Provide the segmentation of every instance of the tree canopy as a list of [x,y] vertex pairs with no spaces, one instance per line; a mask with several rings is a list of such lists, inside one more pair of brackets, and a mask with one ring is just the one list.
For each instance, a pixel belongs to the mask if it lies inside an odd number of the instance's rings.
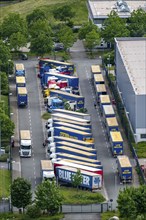
[[76,173],[76,175],[75,173],[72,177],[72,183],[75,188],[76,186],[78,190],[79,185],[81,185],[83,178],[81,174],[81,171],[78,169]]
[[103,26],[101,30],[101,36],[104,40],[106,42],[111,42],[112,46],[114,42],[114,38],[119,37],[126,37],[130,36],[130,33],[128,29],[127,28],[126,24],[126,20],[123,19],[119,17],[117,13],[115,11],[111,11],[111,12],[108,16],[108,18],[104,21]]
[[90,49],[88,50],[92,53],[93,50],[95,46],[100,44],[100,37],[99,33],[97,33],[94,29],[86,35],[85,41],[85,45],[87,49]]
[[4,72],[0,72],[1,82],[1,94],[4,95],[8,95],[8,77],[6,73]]
[[44,10],[43,10],[39,8],[38,8],[34,10],[33,11],[33,12],[27,15],[26,18],[27,22],[29,27],[39,20],[43,20],[41,21],[46,20],[47,20],[47,15]]
[[57,37],[58,35],[59,42],[63,43],[65,51],[67,51],[67,48],[71,47],[73,44],[75,40],[73,32],[71,28],[65,25],[62,25],[59,31]]
[[60,194],[59,187],[57,186],[55,181],[51,181],[48,180],[44,181],[39,185],[38,185],[36,190],[35,193],[35,201],[37,206],[42,210],[47,210],[48,213],[53,214],[57,213],[59,210],[59,208],[62,203],[62,196]]
[[12,184],[11,187],[11,197],[12,205],[18,208],[23,208],[23,212],[25,207],[31,203],[32,196],[31,189],[31,185],[28,181],[24,179],[19,177],[20,178],[15,179]]
[[81,40],[85,39],[87,34],[94,30],[99,33],[100,32],[98,27],[96,27],[98,26],[94,24],[90,21],[86,23],[80,28],[78,36],[80,40]]
[[135,10],[131,13],[131,17],[129,19],[128,28],[130,32],[130,36],[133,37],[143,37],[144,35],[145,33],[146,35],[146,12],[142,9],[137,9],[139,10]]
[[3,39],[8,40],[9,40],[10,36],[15,33],[19,32],[24,35],[27,36],[27,24],[25,19],[21,18],[19,14],[17,13],[11,13],[3,20],[2,27],[2,35]]
[[10,37],[10,48],[15,50],[16,51],[17,51],[21,48],[19,47],[23,47],[26,46],[27,42],[27,38],[22,33],[18,32],[17,33],[13,33]]
[[118,209],[121,217],[126,218],[133,220],[133,219],[140,218],[140,216],[146,218],[146,185],[143,185],[137,188],[132,187],[128,188],[126,188],[122,191],[120,191],[117,202],[118,202]]
[[72,7],[69,5],[63,5],[65,6],[61,6],[54,9],[53,14],[55,19],[66,22],[69,22],[71,19],[72,18],[75,16],[75,12],[72,11]]

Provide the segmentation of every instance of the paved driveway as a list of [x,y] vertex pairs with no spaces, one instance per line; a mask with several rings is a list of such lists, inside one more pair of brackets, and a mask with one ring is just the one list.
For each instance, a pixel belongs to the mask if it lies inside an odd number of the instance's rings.
[[86,213],[82,214],[66,214],[64,219],[62,220],[101,220],[100,215],[101,214],[93,213]]

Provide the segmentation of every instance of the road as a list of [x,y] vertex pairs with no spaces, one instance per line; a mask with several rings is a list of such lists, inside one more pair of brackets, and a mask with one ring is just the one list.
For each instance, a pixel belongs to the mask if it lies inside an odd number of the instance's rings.
[[40,171],[40,160],[45,158],[45,151],[42,144],[44,140],[43,128],[41,116],[42,112],[41,111],[40,92],[38,82],[36,75],[35,67],[37,62],[32,60],[28,60],[27,62],[23,61],[26,71],[26,85],[28,92],[28,107],[26,108],[19,108],[18,110],[19,126],[19,130],[30,130],[31,132],[32,144],[32,157],[30,158],[21,158],[21,171],[22,177],[24,177],[30,181],[32,185],[32,189],[34,190],[37,185],[41,182]]
[[[88,58],[80,41],[79,41],[74,44],[74,46],[70,49],[71,53],[71,61],[75,64],[78,76],[79,76],[81,93],[85,98],[85,106],[88,110],[91,115],[93,136],[95,139],[95,146],[97,150],[97,157],[102,163],[104,170],[104,195],[108,201],[111,199],[113,200],[112,204],[110,203],[108,204],[112,205],[111,209],[116,209],[116,201],[119,190],[124,188],[126,186],[120,184],[119,179],[116,172],[116,161],[113,157],[110,150],[110,145],[107,139],[105,129],[103,126],[102,119],[98,107],[95,109],[94,105],[95,97],[95,92],[93,88],[91,77],[90,68],[92,64],[101,64],[101,59],[97,57],[94,59],[90,59]],[[33,192],[38,183],[41,181],[40,174],[40,160],[46,157],[44,148],[42,146],[44,139],[44,126],[42,123],[41,115],[42,115],[43,104],[40,85],[36,75],[36,71],[35,67],[37,63],[37,60],[31,60],[23,61],[26,69],[27,85],[28,94],[29,98],[29,103],[27,108],[18,108],[19,124],[18,129],[30,129],[32,137],[32,158],[21,158],[21,167],[22,177],[24,177],[31,181]]]
[[[106,133],[105,129],[103,125],[103,120],[100,114],[99,108],[98,106],[95,110],[94,105],[95,97],[95,93],[91,78],[91,65],[96,64],[101,64],[101,60],[98,56],[94,59],[89,59],[86,54],[82,45],[81,41],[77,41],[74,45],[73,48],[70,49],[72,58],[72,62],[75,64],[78,75],[79,76],[80,86],[82,94],[85,98],[85,105],[91,115],[92,126],[92,130],[93,136],[95,140],[95,146],[97,150],[97,158],[102,161],[101,162],[103,166],[104,172],[104,194],[106,198],[108,201],[113,200],[113,203],[109,202],[110,206],[112,206],[111,209],[115,209],[117,205],[116,201],[119,190],[124,188],[126,186],[120,184],[119,178],[116,171],[117,169],[116,159],[114,158],[113,157],[111,153],[109,141],[107,139]],[[124,143],[124,147],[126,147],[125,145]],[[129,186],[131,185],[126,185]]]

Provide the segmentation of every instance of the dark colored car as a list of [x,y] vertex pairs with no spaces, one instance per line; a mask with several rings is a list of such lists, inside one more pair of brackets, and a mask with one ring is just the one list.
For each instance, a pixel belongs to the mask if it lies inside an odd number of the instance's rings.
[[28,60],[28,58],[27,54],[22,53],[21,55],[20,53],[20,59],[23,60]]

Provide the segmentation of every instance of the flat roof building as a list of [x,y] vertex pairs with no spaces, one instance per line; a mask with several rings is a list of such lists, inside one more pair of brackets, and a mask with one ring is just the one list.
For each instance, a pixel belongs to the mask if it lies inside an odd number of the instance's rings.
[[120,1],[112,0],[92,0],[88,0],[88,9],[89,19],[93,21],[93,23],[101,27],[105,19],[109,17],[108,16],[113,9],[118,14],[120,18],[127,18],[131,16],[131,12],[138,9],[139,8],[146,10],[145,0],[141,1],[137,0],[133,0],[129,1],[130,0],[125,1],[119,0]]
[[115,52],[116,50],[115,57],[116,73],[117,86],[120,92],[123,103],[134,134],[136,142],[142,141],[146,141],[146,38],[115,38]]

